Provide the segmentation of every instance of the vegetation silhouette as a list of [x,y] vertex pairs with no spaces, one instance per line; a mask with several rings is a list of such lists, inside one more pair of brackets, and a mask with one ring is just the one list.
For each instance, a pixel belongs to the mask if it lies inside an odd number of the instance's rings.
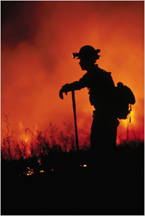
[[132,141],[132,142],[122,144],[117,146],[116,157],[114,161],[114,165],[109,170],[103,170],[101,175],[89,168],[88,164],[90,163],[91,159],[90,149],[86,147],[80,151],[80,167],[78,170],[76,165],[77,151],[71,151],[67,152],[59,150],[60,148],[53,147],[49,149],[49,155],[43,154],[39,155],[39,158],[35,156],[23,159],[15,160],[1,160],[1,181],[2,179],[1,188],[1,213],[6,215],[17,214],[21,215],[34,214],[38,215],[47,214],[59,214],[88,214],[103,215],[113,214],[117,215],[124,214],[138,215],[143,213],[144,200],[143,196],[144,174],[144,166],[143,153],[144,143]]
[[[10,135],[3,140],[5,148],[1,150],[1,213],[5,215],[17,214],[22,215],[34,214],[38,215],[47,214],[75,214],[88,214],[103,215],[138,214],[143,214],[144,208],[144,194],[143,190],[144,184],[144,142],[138,139],[128,142],[123,140],[120,146],[116,146],[116,152],[112,166],[108,169],[102,169],[99,173],[95,167],[91,170],[89,165],[92,157],[89,145],[89,135],[85,133],[85,138],[83,142],[84,146],[80,150],[80,165],[78,170],[77,157],[77,152],[75,146],[74,129],[72,125],[66,125],[66,131],[59,131],[56,125],[49,124],[49,131],[38,131],[33,142],[27,143],[23,142],[15,143]],[[12,152],[12,143],[15,147],[15,153]],[[30,154],[26,155],[29,146]],[[24,131],[30,132],[28,128]]]

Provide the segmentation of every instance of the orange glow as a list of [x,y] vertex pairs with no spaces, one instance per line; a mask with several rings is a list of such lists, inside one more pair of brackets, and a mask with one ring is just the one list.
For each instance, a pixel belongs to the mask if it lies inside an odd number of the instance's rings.
[[39,173],[45,173],[45,171],[44,170],[40,170]]
[[[63,129],[63,122],[74,124],[71,94],[64,95],[64,101],[57,96],[62,85],[78,80],[82,77],[84,73],[79,66],[78,61],[72,58],[72,52],[78,52],[82,46],[88,44],[100,50],[101,57],[97,62],[99,67],[112,72],[112,76],[115,83],[122,82],[131,88],[135,95],[136,99],[136,104],[132,106],[131,121],[129,125],[130,135],[130,139],[137,137],[144,140],[144,2],[139,1],[107,1],[76,1],[72,2],[46,1],[35,1],[30,3],[24,2],[25,7],[21,7],[20,1],[20,11],[13,11],[11,19],[6,19],[6,10],[2,11],[4,15],[2,26],[2,45],[1,60],[2,64],[1,73],[1,89],[2,137],[6,134],[2,131],[6,127],[4,113],[9,115],[10,127],[10,131],[13,131],[13,138],[18,141],[23,140],[27,145],[36,134],[37,129],[42,130],[47,129],[50,122]],[[78,129],[84,129],[89,133],[91,127],[93,107],[89,104],[88,89],[83,89],[75,92]],[[118,132],[117,143],[126,138],[127,120],[121,120],[118,128]],[[25,133],[25,128],[29,128],[33,133]],[[27,9],[34,12],[30,18]],[[18,28],[14,28],[15,24]]]
[[27,167],[28,171],[26,174],[28,176],[33,175],[34,174],[34,170],[32,169],[29,168],[31,167]]
[[38,162],[38,164],[41,165],[41,159],[39,157]]

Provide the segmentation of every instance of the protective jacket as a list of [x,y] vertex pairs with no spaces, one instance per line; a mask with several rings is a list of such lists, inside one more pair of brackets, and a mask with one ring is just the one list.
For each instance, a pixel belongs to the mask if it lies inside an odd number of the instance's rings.
[[105,119],[106,122],[111,120],[116,119],[115,110],[115,86],[110,72],[106,72],[106,71],[98,67],[98,65],[95,65],[94,68],[89,71],[78,81],[68,84],[65,85],[65,89],[68,91],[75,90],[79,90],[82,88],[87,87],[89,91],[89,97],[91,105],[93,105],[95,109],[95,112],[93,112],[101,117],[102,115],[106,118]]

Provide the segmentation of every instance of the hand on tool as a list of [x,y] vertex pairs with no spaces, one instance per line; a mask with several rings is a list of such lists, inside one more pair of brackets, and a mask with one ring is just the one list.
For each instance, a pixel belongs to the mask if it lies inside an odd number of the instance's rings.
[[64,87],[63,85],[59,92],[59,96],[62,100],[63,98],[63,91],[67,96],[68,88],[69,84],[65,84]]

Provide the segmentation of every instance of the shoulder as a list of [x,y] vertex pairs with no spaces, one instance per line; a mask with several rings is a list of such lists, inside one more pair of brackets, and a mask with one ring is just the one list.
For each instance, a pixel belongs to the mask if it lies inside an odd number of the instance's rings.
[[107,85],[111,86],[115,86],[111,73],[112,72],[107,72],[106,70],[99,68],[102,78],[103,78]]
[[106,79],[112,79],[111,72],[109,72],[105,70],[98,67],[98,69],[97,69],[101,77],[105,78]]
[[109,72],[105,70],[98,67],[98,71],[99,71],[104,75],[111,76],[111,72]]

